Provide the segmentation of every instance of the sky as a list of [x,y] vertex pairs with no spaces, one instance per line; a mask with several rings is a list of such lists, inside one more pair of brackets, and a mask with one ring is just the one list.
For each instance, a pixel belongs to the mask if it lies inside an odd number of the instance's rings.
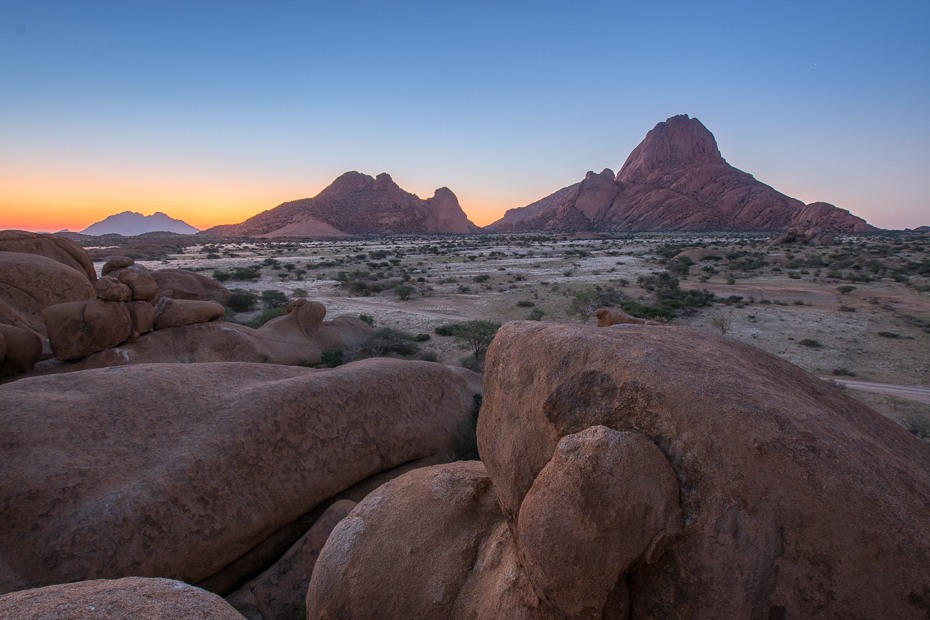
[[164,212],[199,228],[239,221],[286,201],[315,195],[343,172],[390,173],[399,186],[426,199],[442,186],[452,188],[469,217],[481,226],[583,178],[586,170],[617,169],[654,124],[678,113],[699,118],[715,136],[727,161],[795,199],[833,203],[884,229],[930,225],[930,11],[929,1],[679,2],[445,2],[103,1],[0,0],[0,229],[80,230],[117,211]]

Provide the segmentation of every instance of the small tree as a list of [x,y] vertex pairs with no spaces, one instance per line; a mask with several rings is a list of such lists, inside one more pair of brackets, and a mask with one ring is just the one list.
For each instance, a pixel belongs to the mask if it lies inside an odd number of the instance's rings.
[[473,320],[462,323],[456,325],[454,331],[454,338],[461,348],[472,351],[476,359],[480,358],[481,356],[493,340],[501,325],[500,323],[481,320]]
[[288,304],[288,298],[283,292],[276,290],[264,290],[261,295],[261,299],[267,308],[275,308]]
[[394,294],[402,300],[409,300],[411,296],[415,291],[414,287],[407,285],[399,285],[394,288]]

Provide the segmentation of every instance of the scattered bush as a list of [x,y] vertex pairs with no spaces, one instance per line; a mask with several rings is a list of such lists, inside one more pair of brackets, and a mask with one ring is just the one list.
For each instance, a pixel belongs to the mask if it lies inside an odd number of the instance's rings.
[[359,319],[373,327],[374,325],[374,320],[373,316],[365,314],[360,314],[358,317]]
[[528,315],[528,320],[536,321],[540,321],[545,314],[545,313],[542,309],[537,307],[531,310]]
[[832,371],[832,374],[836,376],[842,376],[855,377],[856,375],[855,373],[845,368],[837,368]]
[[849,285],[842,285],[835,288],[840,294],[844,295],[854,290],[857,290],[857,287]]
[[908,431],[920,439],[930,437],[930,420],[927,416],[916,413],[911,413],[905,420],[905,425]]
[[257,329],[272,319],[282,316],[286,313],[286,309],[282,305],[277,307],[269,308],[262,311],[257,315],[250,319],[245,321],[235,321],[241,324],[254,329]]
[[804,346],[812,348],[820,348],[824,345],[817,340],[813,339],[803,339],[799,341],[798,340],[798,344]]
[[474,282],[479,283],[488,281],[491,277],[487,274],[479,274],[481,275],[474,276],[473,279]]
[[882,332],[877,332],[877,335],[881,337],[895,339],[900,338],[900,335],[896,333],[884,331],[880,331]]
[[724,313],[720,312],[711,316],[711,325],[722,334],[726,334],[731,325],[732,319],[732,313]]
[[840,305],[838,309],[839,311],[848,312],[856,312],[856,308],[844,305]]
[[223,271],[215,270],[212,275],[213,279],[221,283],[228,281],[231,277],[230,273]]
[[236,267],[230,275],[230,279],[235,280],[255,280],[261,278],[261,273],[253,268],[240,267]]
[[266,290],[261,293],[262,301],[266,308],[275,308],[286,305],[288,301],[287,295],[281,291],[277,290]]
[[[472,351],[476,360],[479,359],[493,339],[502,324],[496,322],[480,320],[474,320],[445,326],[447,334],[449,330],[460,348]],[[436,328],[438,334],[440,328]]]
[[415,336],[388,327],[384,327],[376,330],[366,341],[363,348],[368,350],[373,356],[378,357],[390,356],[411,357],[419,351],[419,347],[415,343]]
[[299,288],[295,288],[291,293],[292,296],[300,298],[305,297],[306,297],[308,293],[305,289]]
[[401,285],[394,287],[394,294],[402,300],[409,300],[411,296],[415,291],[414,287],[407,285]]
[[258,296],[254,293],[241,289],[233,289],[228,304],[230,308],[237,312],[248,312],[258,300]]
[[535,303],[531,301],[523,300],[516,302],[517,307],[534,307]]

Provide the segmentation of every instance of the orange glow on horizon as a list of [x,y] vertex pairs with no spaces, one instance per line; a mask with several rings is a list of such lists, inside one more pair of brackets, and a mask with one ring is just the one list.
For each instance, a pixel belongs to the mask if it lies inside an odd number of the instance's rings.
[[[175,219],[179,219],[201,230],[220,224],[236,224],[286,201],[317,195],[322,187],[309,191],[305,188],[238,186],[226,183],[170,183],[94,181],[85,178],[63,181],[59,178],[0,178],[0,229],[54,232],[66,229],[72,232],[79,232],[111,215],[126,211],[139,212],[146,216],[160,211]],[[512,207],[495,204],[484,197],[475,196],[464,199],[460,195],[460,203],[471,221],[482,227],[502,217],[505,210]]]

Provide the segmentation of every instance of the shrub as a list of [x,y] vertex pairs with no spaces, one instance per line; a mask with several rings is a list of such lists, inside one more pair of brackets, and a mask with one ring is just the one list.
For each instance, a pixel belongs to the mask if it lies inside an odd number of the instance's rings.
[[360,314],[358,317],[360,320],[368,324],[373,327],[374,325],[374,320],[373,316],[365,314]]
[[916,413],[912,413],[905,419],[905,425],[909,432],[921,439],[928,437],[930,437],[930,419],[926,416]]
[[277,306],[279,307],[269,308],[264,310],[254,317],[246,321],[237,322],[250,328],[257,329],[272,319],[282,316],[287,312],[284,306]]
[[301,297],[306,297],[308,293],[305,289],[300,288],[296,288],[291,292],[292,296],[300,298]]
[[411,296],[415,291],[414,287],[407,285],[401,285],[394,287],[394,294],[402,300],[409,300]]
[[216,270],[212,275],[213,279],[219,282],[225,282],[229,280],[231,276],[228,272]]
[[479,359],[494,337],[502,324],[489,321],[479,320],[470,321],[437,327],[435,331],[438,335],[453,336],[460,348],[473,351],[475,359]]
[[413,340],[416,342],[423,342],[431,340],[431,336],[428,334],[423,333],[413,336]]
[[534,307],[535,303],[531,301],[523,300],[516,302],[517,307]]
[[528,320],[540,321],[545,314],[545,313],[542,309],[537,307],[532,309],[529,313]]
[[261,278],[261,273],[253,268],[239,267],[235,267],[229,279],[238,280],[255,280]]
[[877,335],[881,337],[888,338],[897,339],[895,338],[900,338],[900,335],[896,333],[891,332],[881,331],[882,332],[877,332]]
[[839,311],[848,312],[856,312],[856,308],[848,306],[842,305],[838,308]]
[[336,367],[344,363],[344,358],[343,351],[339,350],[332,351],[324,351],[321,356],[321,364],[327,367]]
[[836,376],[842,376],[855,377],[856,375],[855,373],[845,368],[837,368],[832,371],[832,374]]
[[414,342],[414,336],[388,327],[384,327],[376,330],[365,342],[364,347],[370,351],[375,357],[390,356],[400,356],[407,357],[415,355],[419,351],[419,347]]
[[237,312],[248,312],[258,300],[258,296],[254,293],[240,289],[233,289],[228,304],[230,308]]
[[726,334],[731,325],[732,319],[732,314],[728,313],[719,313],[713,315],[711,318],[711,325],[722,334]]
[[473,277],[473,281],[477,283],[485,282],[489,280],[490,276],[487,274],[482,274]]
[[268,308],[275,308],[286,305],[288,301],[286,294],[278,290],[264,290],[261,294],[262,303]]
[[813,339],[803,339],[799,341],[798,340],[798,344],[804,346],[812,348],[820,348],[824,345],[817,340]]
[[835,288],[840,294],[844,295],[854,290],[857,290],[857,287],[849,285],[842,285]]

